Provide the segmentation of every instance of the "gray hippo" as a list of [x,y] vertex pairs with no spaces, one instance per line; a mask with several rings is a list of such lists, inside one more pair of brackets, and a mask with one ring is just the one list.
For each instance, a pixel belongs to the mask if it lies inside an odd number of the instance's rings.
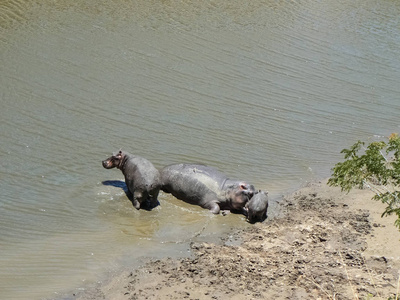
[[227,177],[214,168],[208,166],[197,164],[175,164],[164,167],[160,172],[162,184],[161,188],[165,193],[170,193],[177,198],[186,202],[197,205],[209,209],[212,213],[217,214],[222,210],[230,210],[243,212],[245,204],[253,195],[255,191],[254,186],[242,181],[232,180]]
[[133,204],[136,209],[140,209],[142,204],[143,203],[149,201],[151,209],[159,204],[157,199],[161,185],[160,176],[159,171],[155,168],[151,162],[144,158],[130,154],[120,150],[120,151],[103,161],[102,162],[103,168],[110,169],[115,167],[121,170],[125,177],[125,181],[128,189],[133,197]]
[[256,223],[254,222],[259,221],[261,222],[266,218],[266,214],[268,206],[268,198],[267,194],[269,193],[260,190],[259,191],[255,193],[255,194],[246,205],[245,209],[247,209],[247,216],[250,223]]

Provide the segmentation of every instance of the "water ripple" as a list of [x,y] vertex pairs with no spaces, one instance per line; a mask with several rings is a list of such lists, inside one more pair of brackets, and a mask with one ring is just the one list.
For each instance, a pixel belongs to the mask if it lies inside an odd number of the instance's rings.
[[0,239],[2,247],[0,262],[0,297],[10,299],[43,298],[46,291],[58,291],[81,285],[83,278],[91,278],[97,269],[103,271],[124,254],[136,260],[145,249],[156,256],[175,253],[183,248],[176,242],[189,240],[207,223],[204,236],[230,226],[248,226],[239,216],[212,216],[197,206],[185,204],[165,194],[160,194],[161,205],[151,212],[134,209],[121,185],[108,185],[101,182],[121,182],[123,176],[118,169],[106,170],[100,164],[110,153],[121,148],[149,159],[157,167],[184,161],[210,164],[233,178],[248,180],[258,188],[267,189],[274,199],[309,180],[328,176],[331,165],[340,159],[339,151],[357,140],[377,135],[383,137],[398,129],[400,45],[398,22],[399,9],[398,3],[370,1],[326,1],[233,1],[202,2],[184,1],[117,1],[108,2],[88,1],[84,4],[61,1],[3,1],[0,8],[2,73],[1,108],[0,183]]

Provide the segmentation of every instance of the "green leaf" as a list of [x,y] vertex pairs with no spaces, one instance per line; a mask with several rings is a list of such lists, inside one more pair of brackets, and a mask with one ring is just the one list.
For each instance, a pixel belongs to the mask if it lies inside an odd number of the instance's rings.
[[[328,181],[329,186],[340,186],[342,190],[348,192],[355,187],[363,187],[366,182],[368,187],[374,186],[385,186],[386,193],[381,193],[376,189],[372,189],[376,194],[373,199],[382,201],[386,206],[385,210],[381,216],[396,214],[398,218],[394,224],[400,229],[400,191],[395,190],[400,186],[400,137],[396,134],[392,134],[389,139],[388,143],[381,141],[370,143],[361,156],[359,152],[366,143],[359,141],[349,148],[341,151],[344,155],[344,161],[336,164],[332,169],[332,174]],[[389,154],[393,153],[393,158],[389,159],[384,156]]]

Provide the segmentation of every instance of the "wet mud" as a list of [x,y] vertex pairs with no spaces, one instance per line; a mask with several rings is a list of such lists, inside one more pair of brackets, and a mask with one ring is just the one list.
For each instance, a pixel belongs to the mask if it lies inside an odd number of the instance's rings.
[[237,231],[223,238],[221,243],[191,243],[192,257],[179,259],[166,258],[161,260],[150,261],[140,268],[125,274],[122,282],[108,286],[109,294],[105,288],[98,288],[78,299],[93,299],[100,297],[107,299],[300,299],[365,299],[369,297],[375,299],[395,297],[398,292],[400,262],[398,258],[379,255],[368,255],[364,253],[368,247],[367,238],[373,236],[374,229],[383,225],[373,221],[368,210],[351,208],[346,197],[338,198],[331,193],[321,192],[321,183],[315,183],[283,199],[279,205],[283,213],[281,217],[259,223],[248,229]]

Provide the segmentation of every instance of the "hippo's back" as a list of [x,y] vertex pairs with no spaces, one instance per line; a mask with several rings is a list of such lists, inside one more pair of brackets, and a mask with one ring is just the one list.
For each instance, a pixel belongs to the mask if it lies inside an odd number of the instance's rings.
[[177,198],[189,202],[198,204],[207,194],[212,193],[218,196],[221,192],[221,188],[227,177],[216,169],[214,168],[199,164],[175,164],[167,166],[160,171],[161,175],[162,190],[172,194]]
[[141,186],[145,186],[154,188],[157,187],[159,188],[161,184],[161,178],[159,172],[150,161],[142,157],[130,154],[127,153],[129,162],[126,167],[127,169],[127,173],[134,177],[135,185]]

